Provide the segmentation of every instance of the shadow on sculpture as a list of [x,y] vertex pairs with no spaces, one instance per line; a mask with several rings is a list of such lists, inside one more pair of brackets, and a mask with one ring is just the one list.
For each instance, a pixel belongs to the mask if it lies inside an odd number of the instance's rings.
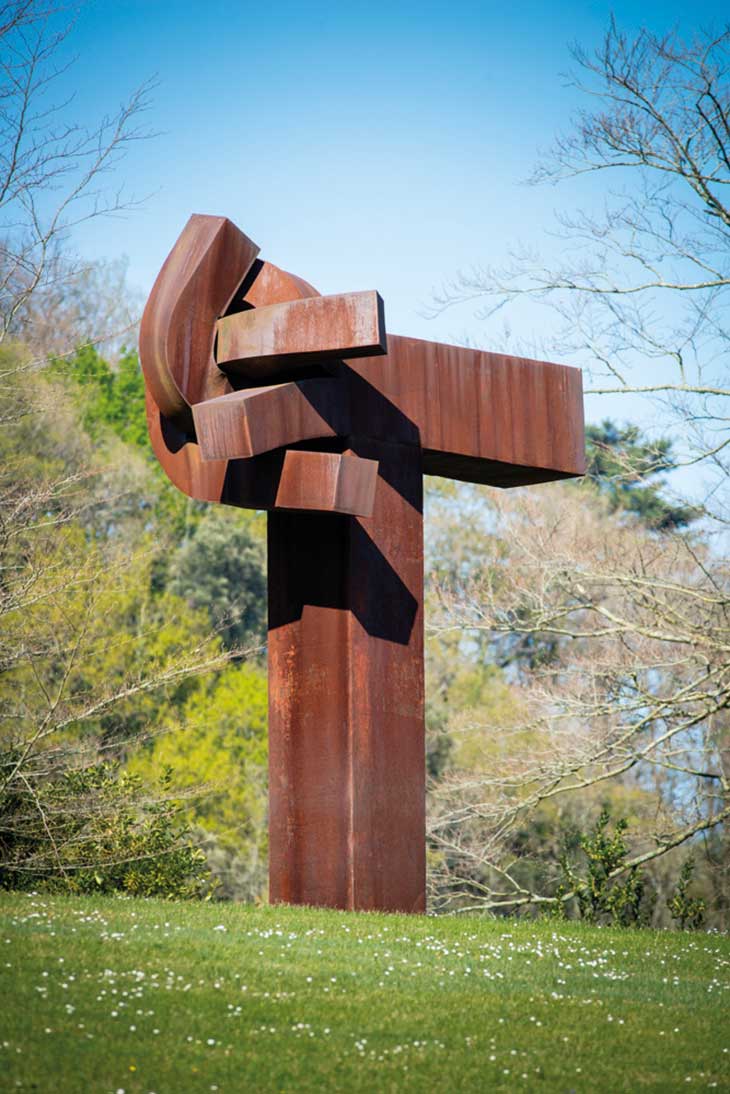
[[[280,543],[296,541],[298,555],[283,573],[283,580],[271,586],[269,597],[269,629],[273,630],[300,619],[305,607],[335,609],[352,613],[366,633],[372,637],[404,645],[408,645],[418,610],[418,602],[364,529],[354,518],[337,514],[308,514],[281,512],[270,517],[269,552],[271,558]],[[368,582],[360,582],[352,577],[362,570],[368,573]]]

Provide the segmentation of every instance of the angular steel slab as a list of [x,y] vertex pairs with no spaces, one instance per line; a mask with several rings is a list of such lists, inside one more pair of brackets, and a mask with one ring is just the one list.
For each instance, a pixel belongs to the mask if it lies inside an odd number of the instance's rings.
[[347,357],[371,356],[386,352],[386,341],[383,302],[378,293],[373,291],[324,296],[317,296],[253,308],[226,316],[217,321],[216,361],[228,375],[255,380],[274,378],[284,366],[305,368],[312,363]]

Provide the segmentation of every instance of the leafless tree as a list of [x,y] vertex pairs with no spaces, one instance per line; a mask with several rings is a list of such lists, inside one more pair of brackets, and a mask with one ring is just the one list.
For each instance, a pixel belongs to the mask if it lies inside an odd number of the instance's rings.
[[[632,853],[622,868],[651,863],[703,833],[720,830],[730,815],[730,566],[713,558],[699,534],[653,534],[633,518],[618,521],[594,492],[564,486],[491,498],[494,533],[482,538],[479,576],[442,585],[432,619],[433,631],[485,634],[496,661],[511,662],[512,701],[501,712],[463,711],[451,721],[457,756],[446,775],[431,788],[430,836],[443,857],[434,877],[441,900],[504,909],[558,903],[556,861],[537,877],[521,847],[521,832],[566,803],[594,806],[612,793],[634,817]],[[518,644],[549,643],[550,656],[520,663]]]
[[[151,135],[140,120],[149,103],[150,83],[143,84],[115,112],[101,118],[97,125],[88,128],[71,120],[71,100],[63,94],[63,80],[73,62],[65,59],[71,26],[63,21],[63,9],[50,7],[41,0],[8,0],[0,5],[0,341],[17,334],[42,351],[44,341],[34,335],[37,321],[84,277],[85,265],[71,255],[67,241],[72,230],[89,219],[120,212],[137,204],[137,199],[111,187],[111,174],[129,145]],[[68,333],[76,340],[88,332],[88,323]],[[96,330],[93,336],[98,339],[113,332]]]
[[434,632],[477,635],[506,670],[512,700],[491,711],[463,711],[452,717],[453,754],[450,769],[432,788],[430,827],[438,863],[433,875],[441,900],[507,909],[559,902],[558,879],[541,847],[524,848],[525,829],[548,818],[586,817],[605,793],[635,818],[633,845],[625,866],[651,863],[656,875],[675,847],[712,840],[727,875],[727,820],[730,813],[728,733],[730,572],[721,534],[730,519],[730,313],[730,27],[684,39],[676,33],[627,35],[612,21],[597,51],[574,48],[574,83],[587,104],[528,181],[567,188],[570,211],[557,215],[558,258],[544,261],[534,247],[516,249],[502,266],[478,266],[457,276],[434,302],[434,310],[472,303],[484,320],[509,316],[511,307],[545,309],[551,334],[539,339],[540,354],[581,365],[589,377],[588,390],[598,394],[628,393],[655,401],[657,430],[670,434],[684,464],[700,466],[705,519],[684,532],[657,533],[624,513],[610,515],[598,496],[557,485],[518,497],[483,497],[494,533],[483,537],[475,567],[465,566],[458,580],[440,585]]
[[[658,36],[644,29],[632,39],[612,22],[601,45],[593,54],[577,47],[573,52],[577,68],[573,81],[589,103],[529,181],[568,185],[573,209],[558,216],[559,259],[551,265],[531,248],[516,251],[505,265],[477,267],[458,276],[435,301],[436,310],[468,301],[480,301],[478,314],[485,318],[521,299],[546,306],[559,317],[555,336],[543,341],[544,353],[580,363],[590,374],[589,390],[599,393],[633,393],[659,399],[681,425],[685,463],[702,462],[706,475],[708,514],[728,521],[730,348],[730,28],[684,40],[675,33]],[[580,177],[592,177],[591,201],[598,212],[572,211],[585,195]]]

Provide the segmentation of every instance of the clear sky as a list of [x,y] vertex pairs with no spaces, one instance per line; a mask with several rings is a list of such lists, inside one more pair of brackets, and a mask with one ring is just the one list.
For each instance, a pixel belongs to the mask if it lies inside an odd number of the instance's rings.
[[[434,288],[462,267],[503,259],[511,244],[536,242],[562,198],[559,190],[521,186],[539,152],[567,122],[579,99],[563,76],[570,69],[569,43],[598,44],[612,9],[622,27],[693,30],[694,9],[678,0],[621,0],[614,4],[554,0],[550,3],[459,0],[437,3],[372,0],[366,3],[188,0],[162,2],[91,0],[82,9],[71,42],[80,59],[71,77],[76,91],[74,110],[86,121],[115,108],[135,86],[153,75],[159,80],[146,122],[161,135],[132,149],[113,179],[138,196],[150,195],[141,209],[120,219],[95,221],[77,235],[77,246],[87,257],[130,258],[130,281],[147,293],[165,256],[191,212],[226,214],[260,245],[262,256],[307,278],[322,292],[377,288],[384,297],[388,330],[446,341],[469,337],[489,347],[489,332],[464,309],[429,320],[421,314]],[[726,0],[706,0],[702,7],[703,25],[727,19]]]

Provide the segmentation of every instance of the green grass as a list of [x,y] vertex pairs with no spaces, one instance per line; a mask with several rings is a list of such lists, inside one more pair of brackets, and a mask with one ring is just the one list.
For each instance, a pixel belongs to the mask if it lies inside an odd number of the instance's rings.
[[587,928],[582,925],[333,913],[319,910],[0,894],[0,1090],[180,1094],[215,1091],[559,1091],[668,1091],[710,1087],[730,1091],[730,939],[722,936]]

